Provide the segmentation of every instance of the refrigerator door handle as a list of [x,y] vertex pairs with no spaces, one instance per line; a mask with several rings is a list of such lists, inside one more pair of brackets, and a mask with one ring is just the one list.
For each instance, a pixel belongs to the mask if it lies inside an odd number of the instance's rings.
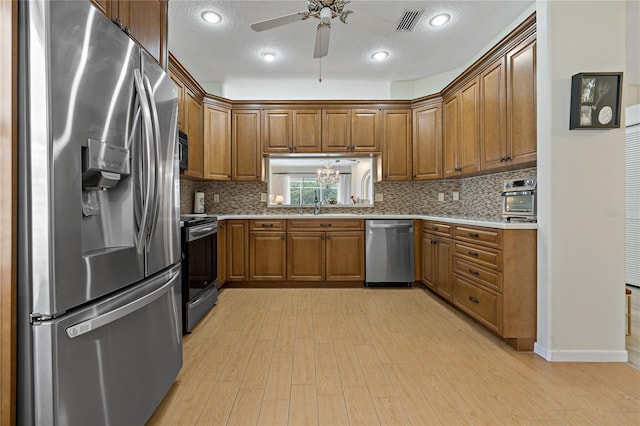
[[166,293],[174,284],[174,278],[179,275],[177,271],[169,273],[167,281],[163,286],[146,295],[141,298],[101,315],[66,328],[65,330],[69,338],[72,339],[95,330],[99,328],[107,325],[136,311],[153,302]]
[[144,158],[146,165],[144,168],[146,173],[146,189],[143,194],[143,211],[139,230],[136,241],[137,249],[138,253],[142,253],[145,247],[146,235],[148,236],[149,220],[151,205],[151,198],[152,190],[155,186],[155,169],[152,174],[150,163],[152,158],[151,151],[152,143],[150,138],[153,133],[150,110],[142,78],[139,69],[134,69],[134,81],[140,102],[143,120],[144,147],[143,151],[145,155]]
[[[148,77],[145,73],[144,78],[144,84],[148,97],[154,133],[154,167],[158,176],[161,164],[159,144],[161,143],[159,119],[152,87]],[[151,222],[149,228],[149,234],[152,234],[157,222],[160,208],[160,182],[156,180],[154,188],[154,200],[151,215]]]

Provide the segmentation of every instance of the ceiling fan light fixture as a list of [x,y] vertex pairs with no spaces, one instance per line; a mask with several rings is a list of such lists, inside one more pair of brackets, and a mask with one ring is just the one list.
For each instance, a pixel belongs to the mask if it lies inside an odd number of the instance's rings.
[[381,61],[386,60],[389,56],[389,52],[385,51],[375,51],[371,56],[372,59],[376,61]]
[[442,13],[435,16],[430,19],[429,24],[434,27],[438,27],[443,25],[450,21],[451,16],[450,15],[446,13]]
[[223,17],[219,14],[215,12],[211,11],[204,11],[201,15],[202,19],[207,22],[213,24],[217,24],[221,22]]
[[266,62],[273,62],[277,56],[276,52],[270,51],[263,51],[261,54],[263,58]]

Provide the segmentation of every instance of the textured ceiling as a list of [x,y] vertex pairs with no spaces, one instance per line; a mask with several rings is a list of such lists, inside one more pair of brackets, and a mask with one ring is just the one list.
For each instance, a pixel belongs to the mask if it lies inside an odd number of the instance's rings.
[[[469,61],[532,4],[533,0],[511,1],[364,1],[354,0],[345,8],[353,11],[345,25],[337,19],[332,20],[329,53],[322,61],[322,77],[345,80],[403,81],[419,79],[461,67]],[[275,1],[216,1],[172,0],[169,4],[169,49],[200,83],[245,79],[304,79],[318,74],[320,62],[312,57],[317,20],[313,18],[258,33],[250,29],[251,23],[306,10],[307,4],[305,0]],[[424,13],[412,32],[398,34],[394,30],[405,9],[424,8]],[[427,24],[430,18],[443,11],[452,15],[451,23],[439,28],[432,28]],[[223,15],[223,23],[213,26],[205,23],[199,16],[205,10],[212,10]],[[373,62],[370,58],[371,53],[379,49],[388,50],[391,54],[388,60],[382,63]],[[270,63],[263,62],[260,53],[266,50],[277,51],[277,59]]]

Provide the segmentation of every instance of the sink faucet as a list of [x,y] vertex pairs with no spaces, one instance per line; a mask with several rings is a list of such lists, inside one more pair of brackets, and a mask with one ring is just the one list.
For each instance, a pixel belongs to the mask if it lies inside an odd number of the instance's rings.
[[320,211],[320,203],[318,197],[318,192],[317,190],[313,192],[315,193],[314,197],[314,215],[319,215]]

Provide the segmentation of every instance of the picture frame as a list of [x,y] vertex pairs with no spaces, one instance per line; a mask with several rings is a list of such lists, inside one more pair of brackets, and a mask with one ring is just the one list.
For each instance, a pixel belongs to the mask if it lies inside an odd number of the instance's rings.
[[569,129],[607,129],[620,127],[620,118],[622,82],[623,72],[611,72],[609,73],[579,73],[572,76],[570,122]]

